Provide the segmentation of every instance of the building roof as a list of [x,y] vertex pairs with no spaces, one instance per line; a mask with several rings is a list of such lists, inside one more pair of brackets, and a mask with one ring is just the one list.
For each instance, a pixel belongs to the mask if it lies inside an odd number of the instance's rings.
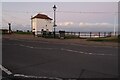
[[31,18],[31,19],[38,18],[42,19],[46,19],[53,20],[51,18],[44,14],[37,14],[37,15]]

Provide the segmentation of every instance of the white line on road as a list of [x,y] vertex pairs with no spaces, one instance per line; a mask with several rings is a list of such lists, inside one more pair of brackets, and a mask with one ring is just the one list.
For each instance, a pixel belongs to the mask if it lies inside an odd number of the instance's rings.
[[[84,44],[71,43],[62,43],[54,42],[54,44],[62,44],[67,45],[80,46],[85,46],[83,47],[87,46],[90,46],[91,47],[90,45]],[[34,41],[28,40],[16,39],[8,39],[11,40],[21,41],[28,42],[32,42],[45,43],[50,43],[52,42],[44,41]],[[114,48],[119,48],[116,46],[107,46],[101,45],[95,46],[96,45],[92,46],[93,47],[101,47]]]
[[11,75],[13,73],[7,69],[0,64],[0,69],[9,75]]
[[91,53],[79,51],[68,49],[61,48],[61,50],[68,51],[68,52],[72,52],[84,54],[91,55],[97,55],[102,56],[107,55],[112,56],[112,54],[105,54],[95,53]]
[[59,48],[43,48],[30,46],[21,44],[6,44],[9,45],[18,45],[18,46],[30,48],[35,49],[41,49],[52,50],[56,50],[54,49],[65,51],[77,53],[89,55],[94,55],[103,56],[107,55],[108,56],[114,56],[112,54],[108,54],[96,53],[86,52],[73,50],[71,49]]
[[[15,74],[12,76],[17,77],[29,78],[33,78],[46,79],[51,79],[58,80],[62,80],[62,79],[55,77],[48,77],[42,76],[44,77],[40,76],[31,76],[20,74]],[[6,75],[11,75],[13,73],[7,69],[0,64],[0,69],[6,73],[8,74]]]
[[45,79],[58,80],[64,80],[56,77],[50,77],[40,76],[42,77],[36,76],[31,76],[20,74],[16,74],[13,76],[17,77],[18,75],[18,77],[31,78],[38,78]]

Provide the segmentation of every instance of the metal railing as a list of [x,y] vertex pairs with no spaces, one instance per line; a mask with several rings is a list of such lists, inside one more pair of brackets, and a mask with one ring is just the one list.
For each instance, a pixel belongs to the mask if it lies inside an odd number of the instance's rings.
[[[71,37],[86,38],[96,38],[99,37],[97,38],[103,37],[107,37],[116,36],[120,35],[119,33],[115,32],[115,34],[112,32],[66,32],[64,33],[66,38],[67,37],[70,36],[68,37],[72,36]],[[36,32],[37,36],[43,37],[44,35],[44,37],[47,36],[48,37],[53,36],[53,32],[44,32],[38,31]],[[56,33],[56,37],[59,37],[60,35],[60,33],[58,32],[54,32]]]

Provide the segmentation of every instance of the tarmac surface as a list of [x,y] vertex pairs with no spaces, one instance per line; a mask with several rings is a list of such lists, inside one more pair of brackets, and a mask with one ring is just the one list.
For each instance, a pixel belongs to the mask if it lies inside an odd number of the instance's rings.
[[31,40],[6,38],[3,38],[2,45],[2,66],[6,67],[8,69],[14,74],[21,74],[35,76],[57,77],[62,78],[117,78],[118,74],[118,49],[117,47],[103,46],[97,46],[99,45],[93,46],[89,45],[77,44],[68,44],[61,42],[63,43],[56,43],[49,41],[41,40],[37,41]]

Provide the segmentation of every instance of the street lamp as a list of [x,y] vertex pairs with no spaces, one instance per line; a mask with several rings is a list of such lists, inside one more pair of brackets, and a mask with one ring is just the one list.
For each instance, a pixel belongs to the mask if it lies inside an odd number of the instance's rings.
[[8,23],[9,27],[9,33],[11,33],[11,23]]
[[117,17],[115,13],[114,18],[114,36],[116,36],[116,21]]
[[56,14],[55,13],[57,8],[55,4],[53,7],[54,13],[54,25],[53,26],[54,30],[53,35],[54,33],[54,39],[55,37],[55,27],[57,26],[56,23]]

